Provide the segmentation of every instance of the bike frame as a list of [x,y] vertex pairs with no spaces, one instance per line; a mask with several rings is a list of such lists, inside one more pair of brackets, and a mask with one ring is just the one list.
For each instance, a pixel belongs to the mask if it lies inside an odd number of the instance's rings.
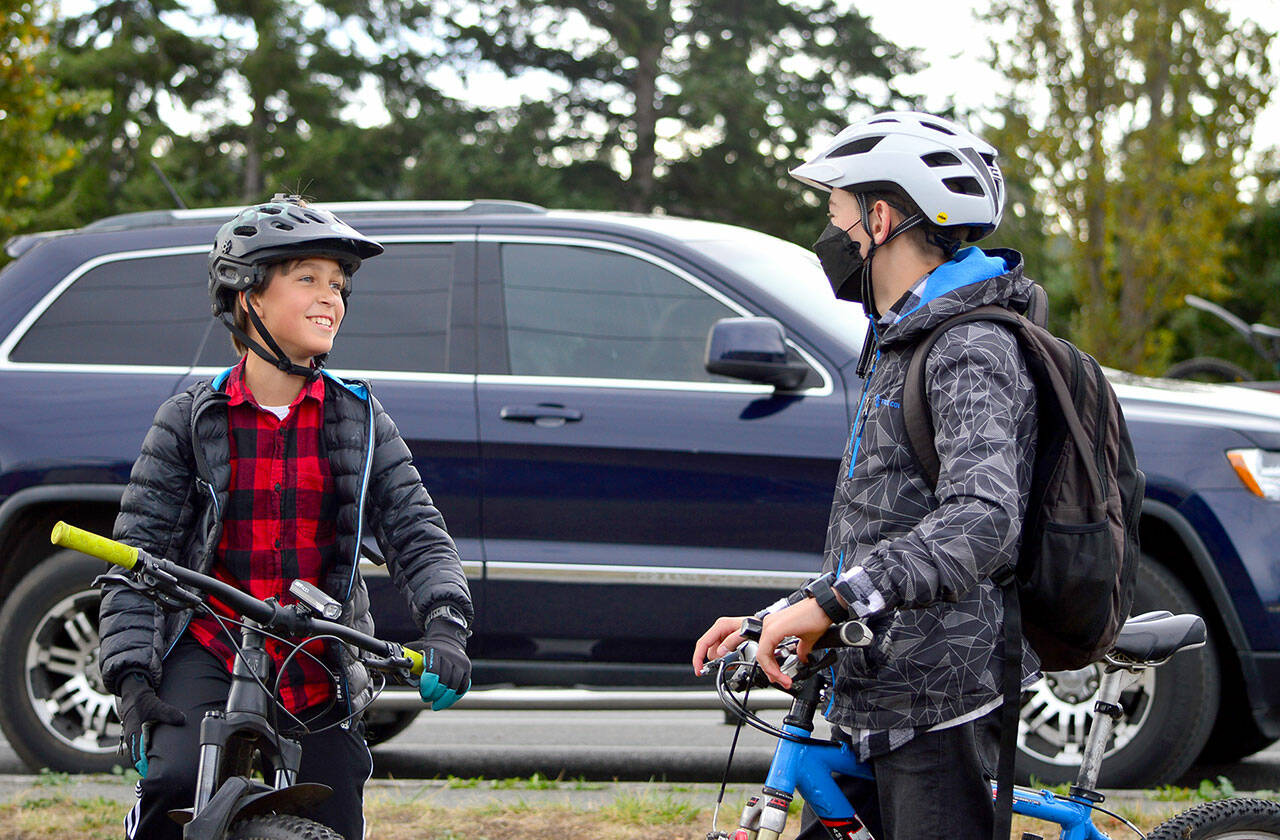
[[[298,808],[320,801],[332,793],[327,785],[295,782],[302,757],[300,742],[280,735],[272,721],[273,698],[267,687],[273,680],[274,665],[265,648],[265,635],[275,631],[292,638],[330,637],[364,651],[366,666],[403,675],[422,675],[423,661],[420,653],[373,637],[342,624],[317,618],[337,603],[322,593],[291,588],[299,603],[286,606],[271,598],[264,602],[224,582],[118,542],[59,522],[54,527],[50,541],[117,565],[132,574],[111,578],[171,608],[193,607],[207,596],[215,597],[243,616],[240,646],[234,660],[231,687],[224,710],[209,711],[201,721],[196,793],[193,808],[170,812],[183,826],[183,840],[219,840],[234,818],[269,812],[295,813]],[[255,755],[261,756],[270,776],[266,784],[251,778]]]
[[[869,765],[857,759],[848,744],[815,745],[779,739],[762,794],[769,801],[776,801],[783,817],[782,824],[772,827],[779,821],[769,819],[770,805],[761,805],[758,798],[749,802],[739,829],[766,831],[772,830],[780,833],[785,824],[785,812],[795,794],[799,793],[836,840],[858,839],[862,825],[848,799],[833,778],[833,773],[874,781],[874,774]],[[1013,813],[1061,826],[1061,840],[1106,840],[1107,836],[1097,829],[1092,820],[1092,810],[1087,804],[1058,796],[1049,790],[1033,791],[1016,787],[1013,800]],[[811,737],[811,731],[792,724],[784,724],[783,730],[798,737]]]
[[[750,798],[742,813],[737,831],[731,840],[776,840],[785,827],[789,807],[797,791],[813,810],[834,840],[864,840],[870,837],[849,800],[833,778],[833,773],[874,781],[874,770],[855,756],[850,745],[842,742],[812,741],[813,723],[827,685],[820,667],[809,678],[796,678],[791,691],[793,702],[781,728],[788,737],[779,738],[761,796]],[[1012,812],[1061,827],[1060,840],[1106,840],[1106,836],[1093,823],[1091,801],[1102,801],[1093,790],[1114,721],[1107,713],[1099,713],[1090,729],[1077,780],[1070,797],[1061,797],[1048,790],[1014,789]],[[1149,664],[1110,662],[1099,687],[1099,709],[1118,708],[1121,691]]]

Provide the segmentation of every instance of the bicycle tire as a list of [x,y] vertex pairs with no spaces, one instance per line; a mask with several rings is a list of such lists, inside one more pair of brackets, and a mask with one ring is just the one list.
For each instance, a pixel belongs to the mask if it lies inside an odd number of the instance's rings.
[[343,840],[342,835],[331,828],[315,821],[289,814],[264,814],[247,817],[234,822],[227,834],[228,840]]
[[1210,382],[1245,382],[1254,381],[1255,377],[1248,371],[1242,367],[1226,360],[1213,357],[1196,357],[1172,364],[1163,375],[1167,378]]
[[1159,826],[1147,835],[1147,840],[1280,840],[1280,803],[1257,799],[1231,799],[1203,804],[1177,815]]

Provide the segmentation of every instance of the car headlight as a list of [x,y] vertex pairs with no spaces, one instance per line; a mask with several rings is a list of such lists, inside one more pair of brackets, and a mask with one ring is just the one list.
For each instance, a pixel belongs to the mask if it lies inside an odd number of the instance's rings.
[[1227,458],[1241,480],[1250,491],[1261,497],[1272,500],[1280,500],[1280,452],[1257,449],[1238,449],[1227,451]]

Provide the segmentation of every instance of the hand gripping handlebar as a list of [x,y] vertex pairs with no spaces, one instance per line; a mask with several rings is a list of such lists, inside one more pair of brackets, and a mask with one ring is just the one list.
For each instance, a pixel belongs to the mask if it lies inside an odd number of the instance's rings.
[[[233,609],[245,616],[266,625],[279,621],[282,609],[290,609],[290,618],[296,621],[298,617],[291,609],[269,604],[221,581],[162,559],[154,558],[139,549],[59,521],[52,527],[51,543],[95,557],[137,574],[153,573],[173,579],[184,585],[216,596]],[[373,655],[408,660],[411,673],[421,676],[423,669],[422,653],[397,644],[380,640],[341,624],[304,616],[310,633],[332,635]]]

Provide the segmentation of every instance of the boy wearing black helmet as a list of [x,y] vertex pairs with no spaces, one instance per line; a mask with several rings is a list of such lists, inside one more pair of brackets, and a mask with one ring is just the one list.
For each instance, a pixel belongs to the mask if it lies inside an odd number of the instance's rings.
[[[1034,288],[1016,251],[961,246],[993,232],[1002,217],[1004,191],[995,149],[956,123],[917,112],[883,113],[845,128],[828,147],[791,172],[797,179],[826,192],[829,223],[813,247],[838,299],[862,302],[869,324],[857,370],[865,385],[840,468],[830,519],[823,576],[764,611],[758,661],[773,681],[789,686],[771,652],[786,636],[798,636],[801,656],[832,622],[856,616],[868,622],[875,636],[872,647],[840,651],[828,719],[860,758],[872,764],[877,781],[843,780],[855,807],[876,838],[990,838],[994,817],[988,777],[995,775],[1002,668],[1003,601],[992,578],[1016,562],[1033,462],[1036,426],[1034,388],[1013,333],[995,323],[974,321],[945,331],[926,359],[925,382],[941,468],[936,488],[924,481],[911,454],[901,407],[908,363],[918,342],[944,320],[988,303],[1024,310]],[[696,642],[694,668],[737,647],[742,617],[722,617]],[[1024,644],[1022,685],[1035,680],[1037,659]],[[828,836],[809,814],[801,838]]]
[[[209,289],[215,313],[229,329],[242,360],[210,382],[200,382],[162,404],[135,463],[114,529],[116,539],[219,578],[255,596],[293,603],[288,585],[298,578],[319,587],[342,603],[341,622],[372,633],[368,594],[359,572],[360,543],[366,534],[377,540],[424,636],[417,646],[432,653],[419,687],[423,700],[438,710],[452,705],[470,687],[470,663],[464,650],[473,608],[456,550],[394,424],[363,383],[339,379],[321,370],[342,321],[354,274],[364,260],[382,253],[382,247],[333,216],[292,196],[281,196],[245,210],[219,230],[209,261]],[[235,645],[226,623],[239,617],[214,600],[198,611],[166,612],[126,586],[107,584],[100,611],[101,667],[104,684],[121,699],[122,745],[141,774],[138,801],[124,822],[127,838],[181,837],[167,811],[192,805],[201,718],[226,703]],[[280,676],[281,728],[305,731],[299,781],[327,784],[335,793],[305,814],[353,840],[363,837],[362,788],[373,766],[358,721],[372,694],[368,672],[339,644],[311,643],[285,664],[290,646],[267,641]]]

